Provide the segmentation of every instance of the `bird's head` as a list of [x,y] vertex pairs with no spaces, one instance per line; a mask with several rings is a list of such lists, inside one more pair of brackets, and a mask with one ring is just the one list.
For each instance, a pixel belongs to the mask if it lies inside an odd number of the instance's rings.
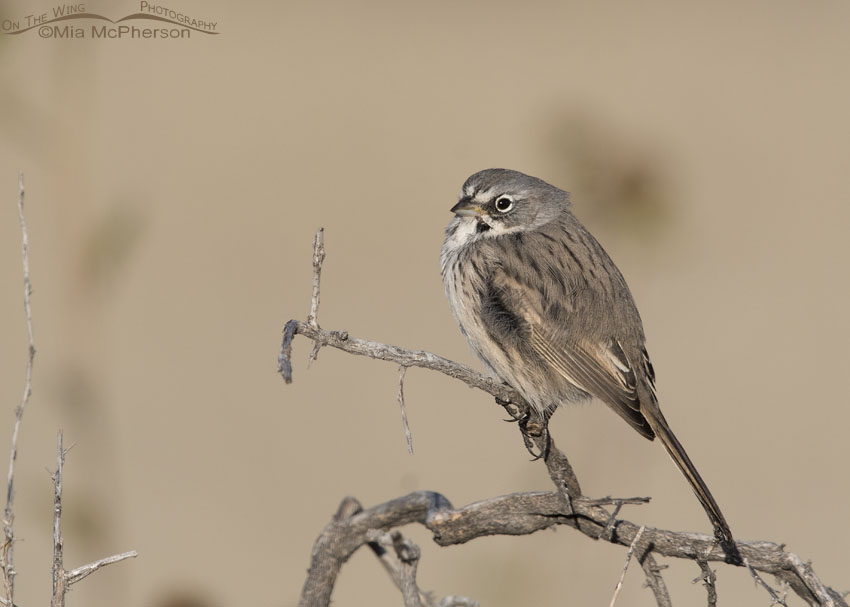
[[505,234],[535,229],[555,219],[569,208],[569,194],[539,179],[516,171],[504,169],[487,169],[474,174],[467,179],[463,186],[459,201],[451,209],[459,222],[475,222],[475,234],[479,236],[496,237]]

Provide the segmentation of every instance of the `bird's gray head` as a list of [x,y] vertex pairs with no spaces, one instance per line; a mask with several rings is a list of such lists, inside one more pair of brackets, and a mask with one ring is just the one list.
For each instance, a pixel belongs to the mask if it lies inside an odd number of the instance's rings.
[[457,215],[451,224],[465,223],[475,227],[474,234],[479,237],[495,237],[505,234],[535,229],[555,219],[569,208],[569,194],[537,178],[516,171],[504,169],[487,169],[474,174],[464,182],[459,202],[450,210]]

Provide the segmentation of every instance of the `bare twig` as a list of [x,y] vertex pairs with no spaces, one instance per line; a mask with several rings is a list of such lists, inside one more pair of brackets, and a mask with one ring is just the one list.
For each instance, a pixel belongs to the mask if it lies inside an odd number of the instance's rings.
[[[478,607],[479,603],[467,597],[455,596],[446,596],[438,602],[432,593],[423,591],[418,586],[416,579],[416,572],[420,554],[420,548],[408,539],[404,538],[398,530],[387,532],[376,530],[369,530],[367,534],[368,544],[403,595],[404,607]],[[334,519],[338,521],[343,519]]]
[[[320,300],[320,282],[322,266],[325,256],[323,228],[319,228],[316,233],[314,240],[313,269],[311,304],[310,312],[306,321],[314,328],[319,330],[318,319],[318,311]],[[308,359],[308,369],[317,358],[321,344],[316,341]]]
[[366,536],[371,540],[367,543],[386,570],[397,587],[401,590],[405,607],[413,606],[418,607],[434,604],[430,596],[418,589],[416,581],[416,568],[419,557],[419,548],[408,540],[404,539],[400,532],[396,530],[389,532],[371,530]]
[[314,345],[312,350],[308,359],[308,369],[312,364],[317,358],[319,351],[322,345],[317,342]]
[[54,490],[53,542],[53,565],[52,569],[53,581],[53,592],[51,602],[51,607],[64,607],[66,588],[66,573],[63,567],[63,541],[61,533],[62,497],[62,480],[64,461],[66,453],[63,447],[63,432],[59,430],[57,444],[57,468],[53,476]]
[[[617,519],[616,518],[622,508],[622,502],[615,504],[614,511],[610,515],[608,522],[600,535],[600,539],[606,539],[610,537],[615,528]],[[630,547],[633,551],[634,542]],[[628,557],[625,562],[628,563]],[[642,534],[643,529],[639,532]],[[626,555],[630,557],[630,554]]]
[[319,228],[316,233],[314,240],[313,269],[312,291],[310,312],[307,318],[307,322],[315,328],[319,328],[317,318],[320,299],[320,282],[322,265],[325,257],[324,240],[324,233],[323,228]]
[[412,436],[408,422],[404,397],[404,378],[408,367],[402,366],[399,367],[398,394],[398,403],[400,408],[403,426],[408,450],[409,454],[413,455],[414,451],[412,441]]
[[[749,561],[745,558],[744,563],[756,583],[765,589],[772,599],[771,605],[781,605],[784,607],[788,607],[784,601],[771,586],[767,584],[754,568],[750,565]],[[827,602],[822,604],[828,604]]]
[[527,408],[527,404],[517,392],[505,384],[477,372],[469,367],[423,350],[410,350],[387,344],[359,339],[350,336],[347,331],[331,331],[313,328],[309,323],[291,319],[284,329],[284,338],[279,356],[279,370],[288,384],[292,379],[291,359],[291,342],[297,333],[325,346],[330,346],[349,353],[387,361],[407,367],[419,367],[437,371],[460,380],[472,387],[480,389],[494,396]]
[[420,596],[421,594],[416,581],[416,576],[418,564],[421,554],[419,547],[409,540],[406,539],[395,529],[390,535],[395,554],[398,560],[401,577],[401,590],[405,607],[422,607],[423,603]]
[[325,607],[329,604],[332,591],[341,567],[360,546],[375,539],[374,530],[388,530],[412,522],[424,522],[429,513],[452,507],[441,494],[430,492],[418,492],[363,511],[355,498],[345,498],[330,522],[314,544],[312,561],[299,603],[299,607]]
[[97,561],[84,565],[66,573],[66,581],[69,586],[83,579],[92,573],[105,566],[109,565],[131,558],[136,558],[139,554],[134,550],[101,559]]
[[57,468],[52,477],[54,485],[53,547],[53,564],[52,568],[53,582],[53,592],[51,602],[51,607],[65,607],[65,596],[70,586],[81,580],[101,568],[137,556],[137,551],[131,551],[104,558],[69,571],[64,570],[63,557],[63,538],[61,532],[62,500],[62,482],[65,457],[67,451],[63,446],[63,433],[60,429],[57,440]]
[[[0,598],[2,605],[14,606],[14,548],[15,538],[13,528],[14,518],[14,475],[18,449],[18,440],[23,413],[32,395],[32,375],[35,353],[31,305],[32,290],[29,266],[29,238],[24,212],[25,189],[23,172],[19,176],[18,212],[22,235],[22,255],[24,286],[24,305],[28,338],[29,343],[23,396],[15,411],[15,421],[13,429],[7,481],[7,493],[3,524],[5,538],[0,554],[0,565],[2,569],[5,598]],[[66,451],[63,446],[63,434],[60,429],[57,439],[57,468],[52,477],[54,485],[53,548],[53,562],[52,567],[53,587],[51,607],[64,606],[66,593],[69,586],[102,567],[135,556],[135,551],[105,558],[66,573],[63,566],[63,539],[61,533],[62,495],[62,478]]]
[[611,505],[617,506],[628,505],[640,505],[648,503],[652,500],[650,497],[615,498],[609,496],[602,498],[590,498],[582,496],[584,497],[578,498],[588,505],[600,506]]
[[701,576],[693,580],[693,584],[701,580],[702,580],[707,592],[707,603],[708,607],[717,607],[716,576],[715,572],[710,568],[707,562],[698,559],[697,563],[701,571]]
[[5,540],[0,551],[0,564],[3,574],[5,601],[8,605],[14,605],[14,580],[16,573],[14,569],[14,544],[15,540],[13,528],[14,518],[13,504],[14,498],[14,472],[17,455],[19,431],[24,410],[31,397],[32,389],[32,374],[35,352],[33,333],[31,307],[31,297],[32,291],[29,268],[29,242],[24,210],[25,189],[23,172],[19,172],[18,212],[22,236],[22,258],[24,285],[24,306],[29,345],[25,375],[25,384],[22,398],[15,411],[15,420],[12,437],[7,480],[7,493],[3,524]]
[[630,545],[626,555],[624,565],[620,576],[615,588],[609,607],[614,607],[616,601],[621,589],[633,554],[636,546],[640,539],[645,529],[645,526],[641,526],[635,536]]
[[655,560],[651,551],[648,547],[642,558],[638,558],[646,577],[647,584],[653,592],[658,607],[672,607],[672,602],[666,585],[660,572],[666,567],[659,566]]

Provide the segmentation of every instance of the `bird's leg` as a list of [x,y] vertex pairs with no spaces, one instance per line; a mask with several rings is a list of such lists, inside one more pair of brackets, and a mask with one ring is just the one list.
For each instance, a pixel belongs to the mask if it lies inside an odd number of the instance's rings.
[[[548,429],[549,413],[543,413],[542,415],[532,414],[528,415],[526,419],[519,422],[519,426],[527,449],[533,457],[533,461],[540,459],[547,460],[549,455],[551,443],[551,437]],[[535,453],[534,449],[536,446],[540,453]]]
[[[527,408],[523,409],[510,401],[496,397],[496,402],[503,407],[511,418],[505,421],[518,423],[523,439],[524,444],[529,453],[533,456],[533,461],[540,459],[545,459],[549,452],[550,438],[548,430],[548,424],[549,414],[538,415],[534,411]],[[542,443],[542,447],[537,446]]]

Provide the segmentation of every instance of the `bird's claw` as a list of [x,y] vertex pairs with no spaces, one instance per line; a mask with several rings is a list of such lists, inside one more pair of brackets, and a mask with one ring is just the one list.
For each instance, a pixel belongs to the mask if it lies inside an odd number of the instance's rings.
[[[550,438],[548,430],[548,416],[542,417],[521,408],[510,401],[495,397],[496,402],[505,409],[510,418],[503,421],[518,424],[526,448],[533,457],[532,461],[546,458],[549,452]],[[539,439],[544,445],[543,449],[538,452],[536,443]]]

